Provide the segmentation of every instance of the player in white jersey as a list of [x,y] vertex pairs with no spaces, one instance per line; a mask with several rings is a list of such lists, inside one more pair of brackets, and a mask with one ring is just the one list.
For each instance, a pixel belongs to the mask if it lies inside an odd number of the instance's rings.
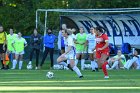
[[76,72],[79,77],[80,78],[84,77],[83,76],[80,71],[79,69],[75,64],[76,55],[75,51],[75,47],[73,39],[70,34],[71,34],[71,31],[67,30],[62,30],[62,33],[64,37],[65,50],[65,54],[64,52],[61,56],[58,57],[57,61],[58,63],[67,67],[69,65],[64,62],[66,60],[70,60],[70,66],[73,70],[74,71]]
[[136,48],[134,51],[134,53],[130,59],[128,60],[124,66],[124,68],[128,69],[129,70],[132,66],[133,65],[135,64],[136,68],[135,66],[136,69],[140,69],[140,61],[139,63],[140,59],[140,55],[138,55],[138,52]]
[[98,71],[98,65],[95,60],[95,54],[94,56],[95,50],[94,52],[96,44],[95,38],[94,29],[92,26],[90,29],[90,33],[88,34],[86,39],[87,41],[88,47],[88,51],[91,62],[91,65],[92,71]]

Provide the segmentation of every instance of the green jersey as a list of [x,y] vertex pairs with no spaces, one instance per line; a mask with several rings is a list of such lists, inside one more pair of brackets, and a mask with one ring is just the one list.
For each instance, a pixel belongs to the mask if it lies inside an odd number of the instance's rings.
[[14,43],[15,51],[15,52],[19,52],[17,53],[24,51],[24,44],[28,44],[27,43],[25,39],[21,37],[22,38],[15,38],[13,42]]
[[[82,43],[86,43],[87,34],[86,33],[80,34],[82,33],[78,33],[77,35],[76,33],[76,42],[79,44],[76,44],[76,50],[81,51],[85,51],[85,49],[86,49],[84,44]],[[82,45],[81,46],[81,44],[82,44]]]
[[7,37],[7,47],[9,51],[13,52],[14,50],[12,46],[12,43],[15,38],[17,38],[17,34],[12,34],[14,35],[8,34]]

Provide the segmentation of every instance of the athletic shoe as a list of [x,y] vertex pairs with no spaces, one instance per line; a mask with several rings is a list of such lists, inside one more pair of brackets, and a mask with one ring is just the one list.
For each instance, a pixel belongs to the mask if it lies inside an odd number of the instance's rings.
[[107,79],[110,77],[108,76],[103,77],[106,79]]
[[79,76],[79,78],[83,78],[83,76]]

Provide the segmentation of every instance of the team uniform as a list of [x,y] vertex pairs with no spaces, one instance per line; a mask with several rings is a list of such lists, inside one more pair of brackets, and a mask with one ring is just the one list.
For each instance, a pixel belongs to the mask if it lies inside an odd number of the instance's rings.
[[72,46],[72,47],[68,54],[65,55],[65,56],[68,60],[71,59],[76,59],[76,52],[75,45],[73,39],[73,37],[72,36],[68,36],[68,38],[64,38],[65,50],[66,52],[68,47],[68,46]]
[[128,69],[129,70],[131,66],[132,66],[135,61],[137,65],[137,68],[135,69],[140,69],[140,55],[136,56],[138,57],[135,56],[127,61],[125,65],[124,64],[124,68]]
[[24,44],[28,44],[27,43],[25,39],[21,37],[22,38],[15,38],[12,43],[14,44],[15,50],[15,54],[19,54],[20,55],[24,54]]
[[102,48],[106,43],[107,40],[108,42],[108,36],[105,34],[101,34],[100,36],[96,36],[96,58],[101,58],[101,54],[105,54],[109,56],[109,47],[107,47],[103,50],[101,50],[97,51],[98,48]]
[[[88,52],[89,54],[93,54],[93,52],[94,54],[93,49],[95,49],[96,43],[95,39],[95,35],[91,33],[89,34],[88,34],[86,39],[88,42]],[[98,67],[98,65],[95,60],[91,60],[91,65],[92,71],[95,71]]]
[[5,33],[4,31],[0,33],[0,53],[5,53],[6,52],[6,48],[5,50],[3,50],[3,46],[6,39],[6,31]]
[[[124,55],[123,54],[119,56],[117,55],[113,57],[115,59],[113,64],[110,69],[115,69],[113,68],[118,69],[119,67],[119,61],[121,66],[122,63],[124,65],[126,63],[126,59]],[[119,60],[117,59],[122,58]],[[109,60],[109,62],[110,62],[110,61]],[[111,64],[112,64],[112,63],[111,62]]]
[[[79,43],[85,43],[86,41],[87,34],[86,33],[80,34],[82,33],[78,33],[77,35],[76,33],[76,42]],[[86,49],[85,46],[80,44],[76,44],[76,53],[86,53]]]
[[[18,37],[14,39],[12,43],[13,44],[14,44],[15,51],[14,49],[15,53],[16,57],[18,55],[23,55],[24,53],[24,45],[27,44],[26,40],[24,38],[20,37],[22,38],[18,38]],[[12,63],[13,63],[13,65],[11,69],[15,69],[16,67],[17,61],[19,60],[14,59]],[[23,68],[22,67],[23,61],[21,59],[19,62],[19,69]]]
[[96,46],[95,35],[90,33],[91,34],[88,34],[86,39],[88,42],[88,53],[93,53],[93,50],[95,47]]
[[7,37],[7,48],[10,53],[14,53],[14,47],[13,49],[12,44],[15,38],[17,38],[17,34],[12,34],[14,35],[8,34]]

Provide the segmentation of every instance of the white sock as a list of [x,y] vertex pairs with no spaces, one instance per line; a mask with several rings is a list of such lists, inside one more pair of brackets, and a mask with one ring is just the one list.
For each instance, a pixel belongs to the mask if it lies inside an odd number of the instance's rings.
[[115,61],[112,66],[111,69],[117,68],[117,67],[119,63],[118,61]]
[[82,75],[78,67],[76,66],[75,65],[72,69],[75,71],[78,76],[82,76]]
[[92,70],[95,70],[95,66],[94,61],[91,61],[91,66]]
[[12,63],[13,63],[12,69],[15,69],[16,68],[17,60],[14,59]]
[[81,59],[81,70],[84,70],[84,67],[85,59]]
[[32,60],[31,62],[30,60],[28,64],[32,64]]
[[66,67],[69,65],[64,62],[60,62],[59,65],[62,65]]
[[23,61],[19,61],[19,69],[23,69],[22,68]]
[[94,60],[95,69],[96,68],[98,68],[98,65],[96,61]]
[[77,67],[78,61],[78,59],[75,60],[75,64]]
[[67,64],[70,64],[70,60],[67,60]]

